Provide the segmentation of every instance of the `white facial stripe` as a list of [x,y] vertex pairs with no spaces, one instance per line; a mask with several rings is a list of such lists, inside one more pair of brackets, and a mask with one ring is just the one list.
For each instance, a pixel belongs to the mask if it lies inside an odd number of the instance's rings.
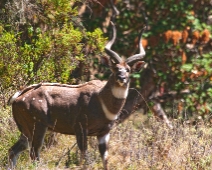
[[128,95],[128,86],[130,85],[127,85],[127,88],[117,87],[116,86],[112,87],[112,92],[113,96],[119,99],[126,99]]
[[119,71],[125,73],[128,71],[124,68],[119,68]]
[[118,114],[114,114],[109,111],[103,101],[100,99],[100,101],[103,111],[104,112],[107,119],[112,120],[116,120],[118,116]]
[[106,134],[106,135],[100,138],[99,138],[98,142],[99,140],[99,144],[103,144],[108,143],[110,138],[110,134]]

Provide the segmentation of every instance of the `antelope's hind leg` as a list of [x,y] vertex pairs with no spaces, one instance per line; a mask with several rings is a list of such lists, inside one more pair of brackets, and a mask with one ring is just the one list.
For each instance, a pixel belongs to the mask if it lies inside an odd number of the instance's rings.
[[[24,133],[23,131],[19,139],[9,150],[9,164],[10,168],[14,168],[16,164],[19,154],[29,148],[31,148],[30,151],[30,156],[32,160],[39,160],[39,152],[42,145],[47,127],[40,123],[36,122],[33,127],[30,127],[31,131],[31,132],[27,130]],[[25,135],[26,134],[28,135]]]
[[36,122],[35,124],[33,133],[32,138],[32,143],[30,151],[30,155],[31,159],[37,161],[35,160],[39,161],[39,156],[40,150],[42,146],[44,140],[45,134],[47,130],[47,127],[42,124],[43,123]]
[[24,134],[21,134],[20,138],[19,139],[9,150],[9,164],[10,168],[14,169],[13,168],[17,165],[16,164],[18,157],[20,154],[22,152],[29,148],[29,147],[31,144],[31,143],[28,139]]

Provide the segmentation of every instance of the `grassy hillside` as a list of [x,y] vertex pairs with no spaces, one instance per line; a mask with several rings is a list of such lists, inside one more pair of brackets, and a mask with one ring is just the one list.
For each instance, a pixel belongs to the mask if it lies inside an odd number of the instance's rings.
[[[145,116],[138,112],[137,112],[128,120],[114,129],[112,130],[110,144],[109,155],[109,167],[113,170],[142,170],[166,170],[186,169],[188,170],[201,169],[208,170],[212,168],[212,129],[210,125],[200,120],[196,125],[189,125],[182,121],[178,120],[172,120],[173,122],[174,129],[167,128],[165,124],[154,119],[155,118]],[[46,140],[41,153],[41,161],[38,163],[33,163],[31,162],[27,151],[22,154],[21,155],[18,162],[17,169],[47,169],[79,169],[83,167],[78,167],[79,153],[74,136],[63,135],[57,134],[56,138],[56,142],[50,145],[50,142],[47,138]],[[0,169],[6,169],[7,165],[7,151],[12,144],[18,139],[19,133],[11,116],[11,109],[7,108],[6,110],[0,110],[0,133],[1,137],[0,150]],[[89,140],[89,148],[86,163],[88,169],[96,170],[103,169],[97,146],[97,142],[95,137],[91,137]],[[50,136],[50,132],[47,136]]]

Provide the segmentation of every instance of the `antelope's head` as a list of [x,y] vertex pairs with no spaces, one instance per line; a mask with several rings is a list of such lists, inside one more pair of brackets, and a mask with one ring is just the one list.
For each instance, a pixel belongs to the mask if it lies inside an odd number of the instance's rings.
[[[113,28],[113,37],[107,44],[105,48],[106,53],[110,56],[111,65],[111,69],[113,73],[113,76],[117,85],[123,87],[123,86],[127,86],[129,83],[130,76],[132,67],[137,64],[140,66],[141,66],[146,62],[141,61],[145,55],[145,52],[141,43],[141,38],[144,28],[141,32],[139,38],[139,53],[132,56],[131,56],[125,60],[120,57],[117,53],[112,50],[111,49],[111,48],[115,41],[116,37],[116,28],[112,21],[111,24]],[[139,60],[139,64],[138,62]]]

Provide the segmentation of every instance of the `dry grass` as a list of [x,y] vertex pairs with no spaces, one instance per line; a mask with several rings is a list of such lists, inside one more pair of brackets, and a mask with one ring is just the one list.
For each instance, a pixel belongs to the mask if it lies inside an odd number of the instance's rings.
[[[187,125],[183,121],[173,120],[174,129],[169,129],[161,122],[156,121],[154,118],[148,117],[138,113],[136,113],[129,120],[112,130],[111,135],[109,154],[109,165],[110,169],[115,170],[179,170],[183,169],[190,170],[206,170],[212,169],[212,127],[201,120],[196,126]],[[48,148],[48,142],[45,143],[41,153],[41,161],[36,164],[31,162],[27,152],[21,155],[19,159],[17,169],[33,169],[44,170],[75,169],[84,169],[78,166],[79,155],[79,151],[76,145],[75,137],[66,135],[58,135],[57,144],[53,144]],[[7,151],[12,144],[17,140],[19,133],[11,117],[10,109],[5,110],[0,110],[0,133],[1,137],[0,150],[0,169],[5,169],[7,160]],[[86,162],[87,169],[96,170],[103,169],[97,146],[97,142],[95,137],[91,137],[89,140],[89,147]]]

